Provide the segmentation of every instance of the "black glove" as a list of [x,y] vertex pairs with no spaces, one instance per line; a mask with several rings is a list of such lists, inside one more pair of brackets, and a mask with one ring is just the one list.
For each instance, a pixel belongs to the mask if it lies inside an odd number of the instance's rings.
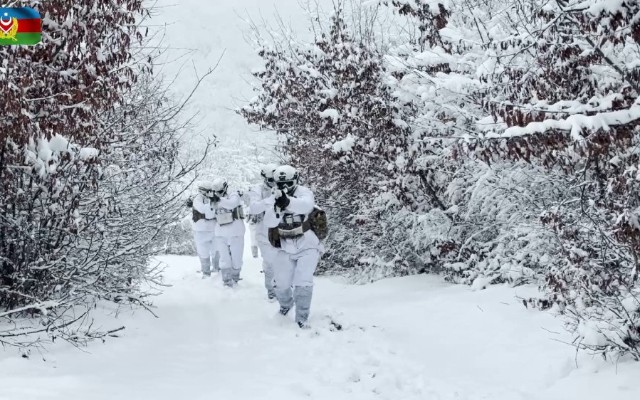
[[282,192],[280,197],[278,197],[275,201],[275,205],[279,208],[283,210],[284,209],[290,204],[290,200],[288,196],[283,192]]
[[215,194],[213,194],[210,198],[211,201],[215,203],[216,203],[220,201],[220,197]]

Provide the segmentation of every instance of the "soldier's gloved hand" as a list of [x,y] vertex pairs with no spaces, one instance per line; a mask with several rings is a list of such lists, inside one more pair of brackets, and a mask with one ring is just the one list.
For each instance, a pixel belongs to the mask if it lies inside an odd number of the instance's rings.
[[290,201],[289,197],[283,192],[281,190],[281,194],[280,196],[276,198],[275,204],[278,208],[283,209],[284,209],[289,205]]

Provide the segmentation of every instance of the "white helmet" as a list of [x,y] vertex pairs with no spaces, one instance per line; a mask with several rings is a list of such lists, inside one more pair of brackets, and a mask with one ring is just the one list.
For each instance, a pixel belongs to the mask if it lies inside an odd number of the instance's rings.
[[228,185],[226,179],[222,178],[216,178],[212,183],[212,188],[218,196],[222,196],[226,195],[228,187]]
[[275,186],[274,175],[273,176],[274,171],[277,167],[277,165],[275,164],[267,164],[262,167],[261,172],[261,176],[263,177],[265,185],[269,187],[273,187]]
[[215,191],[213,182],[209,181],[199,181],[197,185],[198,191],[201,195],[209,197],[212,196],[214,192]]
[[273,173],[276,185],[277,185],[278,189],[285,190],[289,192],[294,191],[298,184],[299,176],[298,171],[293,167],[289,165],[285,165],[276,168]]

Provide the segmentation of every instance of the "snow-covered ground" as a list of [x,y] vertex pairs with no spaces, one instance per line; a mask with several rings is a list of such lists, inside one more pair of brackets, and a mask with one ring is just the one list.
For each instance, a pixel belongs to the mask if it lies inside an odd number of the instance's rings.
[[[318,278],[313,306],[312,330],[300,330],[290,318],[276,317],[277,305],[265,300],[259,259],[253,259],[247,250],[243,281],[237,289],[224,289],[218,279],[201,280],[195,257],[166,256],[160,259],[167,264],[166,279],[172,286],[156,300],[158,319],[144,312],[122,314],[110,325],[127,324],[122,337],[80,349],[58,342],[45,353],[32,352],[28,360],[10,349],[0,355],[0,400],[61,399],[133,399],[137,400],[212,399],[256,400],[282,399],[503,400],[640,399],[639,365],[625,362],[615,366],[580,356],[577,369],[574,350],[560,341],[567,340],[558,320],[548,313],[525,310],[516,296],[531,293],[532,288],[493,287],[478,292],[464,286],[449,286],[436,277],[422,276],[387,280],[364,286],[350,286],[334,279]],[[324,315],[330,315],[343,324],[342,331],[332,331]]]

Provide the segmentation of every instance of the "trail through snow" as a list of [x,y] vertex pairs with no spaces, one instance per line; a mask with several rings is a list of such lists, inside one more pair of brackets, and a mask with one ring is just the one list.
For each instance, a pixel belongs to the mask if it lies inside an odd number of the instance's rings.
[[[232,399],[236,400],[271,399],[510,400],[596,399],[599,395],[618,400],[638,398],[637,366],[622,364],[616,376],[615,368],[590,361],[576,370],[572,348],[551,339],[565,340],[557,319],[546,313],[524,310],[512,288],[495,287],[476,293],[465,287],[444,285],[439,278],[424,276],[388,280],[365,286],[352,286],[321,277],[316,285],[310,330],[299,330],[291,318],[276,317],[277,303],[268,303],[263,290],[259,259],[253,259],[248,251],[241,285],[233,290],[223,288],[218,279],[201,280],[194,257],[167,256],[160,259],[167,264],[166,279],[171,286],[156,300],[158,319],[145,312],[118,316],[128,326],[122,338],[95,343],[82,350],[58,343],[47,352],[23,359],[9,351],[0,356],[0,400],[60,399],[154,399]],[[331,331],[324,315],[330,315],[343,324],[342,331]]]

